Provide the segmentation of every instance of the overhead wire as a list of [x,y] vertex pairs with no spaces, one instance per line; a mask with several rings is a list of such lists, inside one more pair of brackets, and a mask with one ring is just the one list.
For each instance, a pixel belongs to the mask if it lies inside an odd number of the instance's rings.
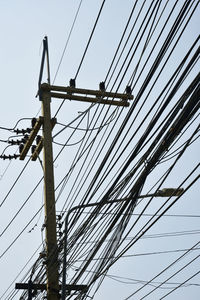
[[187,282],[192,279],[199,274],[200,274],[200,271],[199,271],[195,273],[190,277],[176,287],[172,290],[166,294],[162,297],[159,299],[164,299],[165,298],[170,294],[173,292],[174,292],[179,288],[185,284]]
[[199,245],[200,242],[195,243],[191,248],[185,250],[185,253],[184,253],[176,259],[160,272],[156,275],[150,280],[145,285],[138,289],[127,298],[125,299],[128,299],[140,291],[149,283],[154,280],[169,269],[170,268],[173,266],[183,258],[194,249],[195,249],[195,247]]
[[64,47],[59,63],[54,76],[53,83],[53,85],[55,81],[58,74],[58,72],[62,63],[65,53],[69,43],[69,41],[71,37],[76,21],[81,7],[83,0],[80,0],[75,16],[71,27],[68,35],[67,40]]
[[[136,0],[129,16],[128,20],[126,24],[122,35],[120,41],[118,45],[111,63],[106,75],[104,82],[106,82],[108,78],[109,74],[111,71],[113,65],[118,53],[127,30],[136,7],[138,0]],[[128,37],[119,57],[114,69],[107,84],[108,86],[109,84],[111,79],[114,73],[119,61],[126,46],[133,30],[134,29],[134,25],[133,25]],[[145,0],[144,0],[142,6],[134,24],[135,24],[145,3],[147,1]]]
[[[121,127],[122,129],[124,126],[125,122]],[[130,115],[130,110],[129,112],[129,117]],[[116,140],[116,139],[119,137],[115,138],[115,142]],[[127,117],[126,120],[127,121],[128,121]],[[112,147],[113,149],[113,144]],[[135,105],[134,104],[134,106],[135,106]],[[121,134],[121,131],[120,132]],[[123,127],[122,127],[122,126],[123,126]]]
[[[193,252],[198,251],[200,250],[200,247],[196,247],[191,250],[190,248],[184,249],[186,248],[182,249],[166,250],[160,251],[144,252],[132,254],[125,254],[120,257],[123,258],[130,258],[134,257],[151,256],[157,255],[170,254],[182,252],[188,251],[188,250]],[[100,256],[98,258],[94,258],[93,261],[97,261],[102,260],[105,258]],[[79,259],[75,261],[78,262],[84,261],[84,259]],[[115,257],[116,256],[111,257],[114,259]]]
[[[13,280],[7,288],[0,297],[1,300],[6,294],[12,286],[16,281],[21,274],[25,269],[30,262],[38,251],[40,249],[41,245],[42,244],[40,244],[31,256],[23,267]],[[31,269],[29,269],[28,274],[30,270]]]
[[30,161],[30,158],[29,158],[25,165],[19,174],[11,187],[2,201],[1,200],[0,207],[2,207],[2,206],[7,199],[9,195],[15,186],[18,181],[22,175],[23,173]]
[[[93,166],[95,163],[94,161],[94,163]],[[113,125],[113,127],[114,127],[114,126]],[[83,184],[84,184],[84,183],[83,182]]]
[[[0,259],[4,256],[13,245],[25,231],[34,219],[40,212],[43,207],[43,205],[33,216],[21,231],[7,247],[1,254],[0,257]],[[26,200],[26,202],[28,201],[37,188],[40,184],[43,179],[42,177],[41,179],[36,186],[29,196]],[[9,225],[7,225],[6,231],[7,229],[10,225],[11,224],[10,222]],[[17,212],[15,216],[16,218],[17,214]],[[4,229],[3,234],[5,231]],[[13,218],[12,222],[14,220]]]
[[[99,11],[96,19],[91,33],[85,49],[79,65],[76,73],[74,79],[76,79],[79,73],[84,60],[86,54],[92,38],[98,22],[104,5],[105,4],[105,0],[103,0]],[[56,116],[60,110],[64,102],[64,100],[63,100],[58,109],[55,115]]]
[[[123,153],[125,148],[123,150],[117,159],[115,160],[118,161],[119,158],[121,154]],[[116,156],[116,153],[115,153]],[[104,177],[105,178],[105,177]],[[105,179],[104,180],[105,180]]]
[[191,260],[177,271],[169,277],[162,282],[150,292],[141,298],[142,299],[146,298],[148,295],[152,293],[159,288],[169,280],[175,276],[180,272],[190,265],[192,263],[197,259],[200,257],[200,254],[198,255],[194,258]]
[[[112,264],[116,261],[129,249],[151,228],[165,213],[167,211],[176,203],[181,196],[179,196],[169,204],[167,208],[166,207],[160,215],[161,216],[156,217],[154,221],[152,221],[152,223],[147,226],[147,224],[150,222],[148,221],[140,230],[141,233],[138,235],[137,236],[134,240],[119,253],[112,263]],[[194,180],[188,185],[184,192],[184,193],[200,178],[200,175],[197,175]]]
[[144,235],[144,232],[143,233]]
[[[103,7],[103,5],[105,1],[103,3],[100,11],[97,19],[95,25],[96,26],[98,19],[100,15],[101,11]],[[79,71],[81,66],[81,65],[83,61],[84,57],[83,57],[81,63],[79,67]],[[91,36],[87,46],[86,49],[87,47],[88,48],[90,41],[92,36]],[[85,57],[85,55],[87,50],[87,48],[84,54]],[[93,32],[95,28],[94,26],[93,30]],[[80,4],[79,7],[80,9]]]
[[89,38],[85,49],[79,65],[76,73],[74,78],[76,79],[79,73],[84,60],[86,54],[92,38],[98,22],[102,12],[103,6],[104,8],[105,0],[103,0],[99,11],[96,19],[91,33]]
[[[169,169],[162,180],[162,181],[158,189],[165,180],[168,176],[169,174],[172,170],[176,163],[182,155],[187,147],[187,145],[186,145],[176,160]],[[130,231],[136,224],[139,220],[142,215],[150,204],[153,198],[152,196],[141,212],[139,217],[137,219],[133,224],[129,230]],[[197,164],[195,168],[192,171],[181,184],[182,185],[186,182],[191,175],[197,170],[200,164]],[[155,215],[158,214],[161,209],[167,204],[171,197],[169,197],[159,209],[159,210],[156,211]],[[143,227],[144,228],[152,219],[153,221],[153,216]],[[162,213],[158,218],[157,220],[164,214]],[[142,232],[142,228],[140,231]],[[128,234],[129,233],[125,234],[128,235]],[[198,127],[197,128],[198,130]]]
[[17,126],[19,123],[20,122],[24,120],[30,120],[33,118],[22,118],[18,120],[13,128],[9,128],[0,126],[0,129],[10,131],[12,131],[10,132],[14,131],[14,130]]

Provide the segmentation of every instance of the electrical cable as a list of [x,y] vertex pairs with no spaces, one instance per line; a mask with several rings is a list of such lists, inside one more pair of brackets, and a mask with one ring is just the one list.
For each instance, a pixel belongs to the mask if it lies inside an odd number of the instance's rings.
[[[94,163],[93,166],[95,163],[94,161]],[[84,183],[83,182],[83,184],[84,184]]]
[[[65,53],[69,43],[70,37],[71,39],[72,32],[74,28],[76,22],[83,0],[80,0],[75,16],[67,38],[67,40],[64,47],[59,63],[57,68],[55,74],[53,81],[53,85],[55,81],[59,70],[63,60]],[[57,112],[58,114],[58,111]]]
[[[130,23],[132,17],[136,7],[138,0],[136,0],[134,5],[132,9],[127,22],[119,43],[113,58],[109,68],[106,75],[104,82],[106,82],[108,78],[109,74],[111,71],[113,65],[116,58],[121,45],[124,38],[126,32]],[[129,32],[129,37],[127,39],[122,51],[118,60],[119,61],[122,55],[123,51],[124,50],[134,28],[134,26],[133,26],[130,33]],[[117,63],[114,70],[111,75],[110,78],[111,79],[113,75],[118,63]],[[143,7],[146,1],[147,0],[144,0],[143,3],[142,7]],[[140,13],[139,13],[137,17],[138,18],[140,14]],[[109,79],[109,82],[106,84],[108,85],[110,81]],[[142,8],[141,7],[140,12],[141,12]],[[136,23],[135,21],[134,25]]]
[[[124,122],[121,127],[122,128],[124,128],[125,124]],[[115,138],[115,143],[116,143],[118,136]],[[118,178],[121,177],[121,172],[119,176],[118,177]],[[128,113],[130,118],[130,111]],[[112,143],[112,149],[114,145]],[[128,117],[126,120],[127,123],[128,119]],[[115,182],[118,180],[117,178]],[[102,169],[102,167],[99,168]],[[92,186],[94,184],[93,182]],[[121,129],[120,132],[121,134]],[[96,177],[98,174],[97,172],[97,174]],[[148,73],[150,74],[152,73]],[[151,75],[149,75],[149,76],[150,76]],[[135,99],[135,101],[136,101],[136,100]],[[131,108],[132,108],[132,107],[131,106]]]
[[17,177],[17,178],[14,182],[12,186],[9,190],[8,192],[0,204],[0,207],[3,205],[6,200],[13,189],[21,176],[26,168],[30,161],[30,157],[29,159],[26,163],[22,170]]
[[0,297],[0,299],[2,299],[12,286],[16,281],[17,279],[21,274],[27,266],[38,251],[40,248],[42,244],[40,244],[38,248],[37,246],[37,248],[32,255],[28,260],[21,270],[20,271],[16,276],[14,279],[3,293]]
[[158,288],[159,288],[169,280],[175,276],[184,269],[192,263],[197,259],[200,257],[200,254],[198,255],[182,267],[172,275],[162,282],[150,292],[141,298],[142,299],[146,298],[147,296],[153,292]]
[[[43,207],[43,205],[35,214],[26,225],[22,230],[14,239],[9,245],[3,252],[0,256],[0,259],[5,255],[12,246],[19,238],[22,234],[28,227],[34,219],[39,213]],[[41,182],[43,178],[38,182],[38,183],[27,199],[26,202],[27,202],[29,198],[30,200],[30,198]],[[2,231],[5,232],[5,231],[6,230]]]
[[197,272],[190,277],[180,284],[175,288],[166,294],[162,297],[159,299],[163,299],[170,294],[175,291],[182,286],[187,282],[196,276],[200,273],[200,271]]
[[[104,261],[103,263],[102,261],[102,265],[97,264],[92,266],[92,268],[96,268],[97,272],[97,275],[101,273],[103,267],[106,268],[106,254],[108,254],[108,257],[111,257],[111,254],[114,253],[115,249],[111,244],[108,244],[108,246],[105,246],[101,253],[102,253]],[[126,191],[130,190],[131,192],[131,180],[128,188],[128,186],[124,179],[125,178],[120,178],[120,180],[115,187],[115,188],[112,192],[112,197],[113,197],[119,193],[125,192],[125,187],[126,189]],[[82,232],[81,230],[79,234],[79,230],[81,229],[77,229],[75,233],[76,234],[72,236],[72,245],[74,248],[73,244],[73,242],[74,244],[76,239],[80,238],[80,241],[83,241],[83,238],[85,239],[88,238],[89,240],[92,234],[92,231],[88,231],[90,230],[89,226],[87,227],[85,227],[85,237],[82,238],[81,236]],[[177,120],[177,124],[183,128],[189,121],[189,119],[194,117],[195,108],[196,109],[199,107],[195,106],[192,109],[192,106],[187,119],[184,124],[180,123],[183,122],[183,113],[182,116],[182,120],[178,117]],[[155,159],[156,163],[154,166],[158,164],[158,159],[156,162],[156,150],[158,154],[159,153],[159,149],[157,148],[159,144],[158,143],[156,144],[154,139],[154,141],[152,144],[155,148],[151,150],[152,151],[151,154],[155,156]],[[120,217],[123,216],[122,220],[123,219],[125,223],[120,223],[123,229],[125,229],[126,220],[128,223],[128,218],[125,218],[125,215],[123,214],[125,210],[125,205],[120,211],[122,213]],[[90,224],[94,226],[95,225],[91,222],[95,222],[97,221],[95,219],[98,213],[102,214],[100,210],[96,210],[95,212],[94,210],[94,216],[90,219],[89,220]],[[172,145],[172,142],[176,141],[177,139],[178,138],[174,139],[174,136],[169,134],[168,137],[166,134],[166,136],[170,142],[169,144]],[[103,222],[106,222],[106,219],[101,219],[102,224],[101,226],[99,225],[99,234],[100,232],[102,238],[103,234],[103,231],[100,230],[102,229],[103,230],[103,224],[106,224]],[[73,259],[75,259],[77,255],[81,255],[81,250],[83,248],[80,248],[75,251],[74,250]],[[189,143],[190,139],[191,138],[187,139],[186,143],[183,148],[185,149],[189,146]],[[133,184],[135,179],[136,181],[136,178],[140,178],[140,174],[142,174],[138,172],[137,177],[136,174],[134,180],[132,180],[132,182]],[[140,169],[143,170],[147,167],[145,166],[149,167],[149,171],[150,170],[150,166],[149,162],[146,163],[148,164]],[[108,217],[110,212],[110,217],[112,217],[111,213],[113,211],[111,210],[109,211],[107,211],[107,215],[103,215]],[[42,271],[37,275],[41,278],[44,278],[42,274],[43,271]],[[93,194],[95,197],[97,193],[97,190],[94,184],[95,192],[95,194],[93,190]],[[187,6],[189,9],[189,3],[195,3],[195,1],[191,2],[187,1],[184,3],[187,3],[188,6]],[[163,154],[160,153],[160,157],[165,157],[161,155],[166,155],[165,154],[168,152],[163,152]],[[105,178],[106,177],[102,177],[102,183],[105,183]],[[88,201],[87,197],[85,197],[82,203],[86,203],[86,198]],[[128,211],[128,207],[126,211],[126,212],[130,213],[131,209],[131,206]],[[180,154],[183,153],[182,149],[180,153],[178,153],[178,157],[180,157]],[[73,220],[72,225],[75,226],[75,221],[76,219]],[[88,173],[85,172],[84,175],[86,179]],[[117,234],[117,228],[116,226],[115,233],[113,234]],[[114,156],[113,155],[109,157],[112,160]],[[131,173],[131,172],[129,174],[131,179],[132,174]],[[187,10],[186,5],[185,7],[185,13]],[[190,96],[194,98],[194,95],[191,94]],[[77,217],[80,213],[81,212],[77,212]],[[163,214],[160,214],[159,217],[163,216],[164,218]],[[84,224],[85,223],[83,223],[79,225],[79,227]],[[82,255],[87,255],[85,254],[82,251]],[[178,129],[176,133],[180,133]],[[97,175],[97,177],[99,181],[99,175]],[[97,184],[97,182],[93,181],[93,183]],[[76,193],[80,190],[76,189]],[[86,220],[88,219],[84,219],[84,222],[88,221]],[[186,15],[187,14],[183,14],[184,18]],[[80,159],[80,156],[77,155],[77,159],[79,157]],[[178,31],[180,27],[177,27],[177,29]],[[75,193],[73,197],[78,197],[75,195]],[[177,117],[179,115],[177,113],[176,115]],[[88,153],[88,159],[90,158]],[[139,144],[136,144],[136,148],[138,145]],[[88,184],[89,180],[89,178],[87,182]],[[98,232],[98,231],[96,231],[96,235]],[[146,139],[143,140],[146,142]],[[150,151],[149,154],[148,154],[150,157]],[[89,192],[89,189],[86,191]],[[107,194],[110,197],[109,193]],[[90,254],[88,257],[89,257],[90,260]],[[152,72],[152,76],[153,78],[153,74]],[[185,80],[184,76],[183,79],[184,80]],[[83,148],[81,149],[85,149],[87,148]],[[128,167],[129,167],[128,163],[127,166]],[[107,221],[109,225],[109,221]],[[103,163],[102,166],[104,167]],[[105,174],[104,172],[103,176]],[[93,197],[89,198],[92,199],[92,198]],[[179,25],[181,24],[180,22]],[[153,31],[153,26],[152,29]],[[187,111],[186,109],[185,112]],[[96,201],[96,196],[95,198]],[[90,249],[89,247],[88,250]],[[119,210],[118,213],[119,214]]]
[[17,126],[19,123],[20,122],[24,120],[30,120],[33,118],[23,118],[19,119],[13,128],[1,127],[0,125],[0,129],[10,131],[12,132]]
[[[169,208],[173,206],[178,200],[181,196],[179,196],[169,204],[167,208],[164,209],[164,210],[159,217],[158,217],[153,221],[152,222],[149,226],[146,227],[146,224],[145,226],[143,226],[147,228],[143,228],[139,231],[142,232],[135,238],[133,242],[131,242],[128,246],[127,245],[123,251],[121,251],[117,258],[115,258],[114,262],[120,258],[118,257],[120,257],[129,249],[150,229],[165,213],[165,212],[169,210]],[[200,177],[200,175],[198,175],[187,187],[185,190],[185,193]],[[147,225],[148,223],[149,223],[148,221]],[[113,262],[112,263],[113,265]]]
[[99,11],[95,22],[91,33],[88,41],[84,52],[79,65],[75,76],[74,78],[76,79],[80,71],[81,67],[83,63],[83,61],[87,52],[89,46],[95,30],[101,14],[102,12],[103,7],[105,3],[105,0],[103,0]]
[[[196,179],[186,188],[188,189],[193,183],[194,185],[194,183],[199,177],[200,176],[196,177]],[[173,205],[174,202],[175,204],[176,201],[177,200],[173,201],[173,203],[170,203],[172,204],[167,208],[168,210],[170,206]],[[146,231],[147,230],[141,232],[143,233],[139,236],[141,237]],[[120,256],[124,254],[124,250],[123,252],[121,252]],[[116,260],[115,258],[113,262],[112,260],[112,265]],[[150,226],[151,226],[154,224],[152,223]],[[164,214],[164,213],[166,210],[162,213]],[[129,247],[127,248],[130,248],[130,244]],[[179,195],[178,199],[180,197]],[[154,222],[155,224],[155,221]],[[148,231],[148,228],[147,229]],[[138,238],[137,239],[138,241]],[[135,244],[135,241],[134,242]]]
[[[74,79],[76,80],[77,77],[80,71],[80,69],[84,60],[86,54],[92,38],[96,27],[100,16],[105,2],[105,0],[103,0],[102,4],[100,8],[99,12],[94,25],[91,33],[87,44],[81,60],[75,76]],[[56,116],[60,110],[64,102],[64,100],[63,100],[58,109],[55,115]]]

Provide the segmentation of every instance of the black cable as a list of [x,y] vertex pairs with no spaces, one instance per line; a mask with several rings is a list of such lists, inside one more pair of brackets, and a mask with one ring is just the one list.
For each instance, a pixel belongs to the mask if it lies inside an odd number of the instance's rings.
[[[93,164],[94,167],[95,163],[95,161]],[[84,183],[84,181],[82,185],[83,187]],[[81,188],[80,186],[80,188],[79,191]],[[113,127],[114,127],[114,126],[113,125]],[[90,170],[91,170],[91,169],[90,168]],[[78,192],[77,193],[78,195]]]
[[98,22],[100,16],[104,5],[105,4],[105,0],[103,0],[97,17],[91,33],[88,41],[84,52],[78,68],[76,74],[74,78],[76,79],[80,71],[80,69],[81,67],[86,54],[92,38]]
[[24,120],[30,120],[33,118],[23,118],[19,119],[13,128],[9,128],[0,126],[0,129],[10,131],[12,132],[17,126],[19,123],[20,122]]
[[6,200],[13,189],[21,176],[26,168],[30,161],[30,157],[29,159],[26,163],[22,170],[19,174],[17,178],[10,189],[9,190],[8,192],[0,204],[0,207],[3,205]]
[[159,299],[163,299],[173,292],[175,291],[187,282],[196,276],[200,273],[200,271],[199,271],[195,273],[194,274],[179,285],[168,293],[166,294],[162,297]]
[[[143,299],[147,297],[147,296],[153,292],[158,288],[159,288],[169,280],[175,276],[180,272],[187,267],[197,259],[200,257],[200,254],[198,255],[186,264],[173,274],[172,275],[162,282],[160,284],[147,294],[140,299]],[[180,284],[179,286],[181,286]]]
[[[124,253],[125,252],[131,247],[133,243],[130,243],[132,244],[126,247],[125,248],[127,249],[120,252],[122,253],[118,254],[117,258],[116,258],[110,263],[106,269],[108,270],[110,266],[118,260]],[[140,235],[135,241],[134,239],[134,243],[150,228],[158,219],[158,218],[150,225],[151,226],[145,229],[147,230],[143,230],[142,228],[142,234],[140,234]],[[177,199],[171,203],[168,207],[162,214],[164,214],[177,200]],[[199,177],[198,175],[193,182],[188,186],[186,190],[190,188]],[[92,284],[98,277],[97,275],[96,279],[95,279],[90,283]],[[99,277],[101,274],[100,272]],[[180,198],[180,197],[181,196],[177,197]]]
[[[183,154],[185,150],[187,147],[187,145],[186,145],[176,160],[169,169],[164,178],[160,184],[158,188],[160,188],[160,187],[168,176],[174,167],[176,163],[180,158]],[[151,198],[142,210],[139,216],[135,222],[134,222],[129,231],[136,225],[142,215],[150,204],[153,198],[152,196]],[[195,168],[192,171],[181,184],[182,185],[186,182],[191,175],[196,171],[200,164],[197,164]],[[159,210],[156,211],[155,215],[157,215],[162,208],[167,204],[171,197],[169,197],[159,209]],[[140,231],[142,232],[142,231],[148,223],[152,220],[153,220],[153,216],[143,227]],[[157,220],[164,214],[162,213],[158,218]],[[194,132],[193,135],[195,134]],[[173,201],[172,203],[174,203]],[[197,128],[198,130],[198,127]],[[128,233],[127,234],[128,236]]]
[[[138,128],[138,129],[135,130],[134,134],[131,138],[128,143],[123,149],[120,154],[116,159],[115,162],[117,162],[122,154],[126,149],[129,144],[132,140],[133,138],[136,134],[141,125],[144,121],[148,115],[150,113],[147,113],[145,117]],[[189,51],[182,62],[181,63],[178,68],[174,74],[171,78],[170,81],[176,73],[183,63],[187,58],[189,54],[198,41],[199,39],[198,37],[194,43],[192,47],[191,47]],[[131,128],[132,125],[133,127],[133,123],[132,121],[131,125],[128,130],[126,134],[127,136],[127,134]],[[166,88],[169,84],[169,81],[166,86]],[[159,116],[160,115],[160,111],[157,115]],[[158,100],[161,95],[160,95],[156,101]],[[115,157],[116,155],[116,151],[114,155]],[[107,177],[104,177],[104,181],[105,179]],[[119,147],[117,147],[119,150],[120,145]],[[162,94],[164,90],[163,90],[161,94]],[[197,54],[198,56],[198,53]],[[147,97],[146,98],[147,100]],[[152,139],[152,136],[151,137]],[[136,146],[135,147],[136,149]],[[113,164],[114,166],[114,163]],[[110,169],[111,171],[111,168]]]
[[[132,242],[122,250],[118,256],[114,261],[116,261],[129,249],[150,229],[165,213],[166,212],[178,201],[181,196],[179,196],[169,204],[167,208],[165,208],[163,212],[156,218],[155,219],[150,225],[146,227],[146,223],[140,231],[141,232],[138,236],[137,234],[137,238],[135,238],[133,242]],[[200,175],[198,175],[188,186],[185,190],[184,193],[200,178]],[[147,225],[149,222],[148,220]],[[157,212],[156,213],[157,215]]]
[[[138,0],[136,0],[134,4],[130,14],[124,30],[119,43],[113,58],[109,68],[106,75],[104,82],[106,82],[108,78],[108,76],[111,71],[113,65],[118,53],[123,40],[126,32],[128,28],[130,22],[136,7]],[[127,44],[132,32],[134,28],[134,26],[133,26],[124,46],[122,51],[120,55],[121,58],[123,51],[125,48]],[[110,75],[110,79],[113,75],[118,63],[117,63],[111,76]],[[146,1],[147,0],[144,0],[142,6],[143,7]],[[140,14],[140,12],[137,17],[138,18]],[[109,81],[107,85],[109,84],[110,80]],[[134,25],[136,23],[135,21]],[[141,13],[141,8],[140,11]],[[118,60],[119,61],[120,57]]]
[[[56,71],[53,81],[53,85],[54,83],[56,78],[62,62],[67,48],[70,38],[72,34],[72,32],[76,22],[80,9],[81,5],[83,0],[80,0],[75,16],[71,27],[70,31],[68,35],[67,40],[64,47],[59,63],[57,68]],[[58,112],[59,111],[57,111],[56,116]]]
[[[0,297],[1,300],[3,297],[8,291],[11,287],[16,281],[17,279],[21,274],[24,270],[35,255],[40,248],[42,244],[40,244],[38,248],[37,246],[37,248],[32,255],[28,260],[21,270],[20,271],[16,276],[14,279],[3,293]],[[32,267],[31,267],[28,272],[29,272]]]
[[[116,137],[114,142],[111,146],[110,149],[113,149],[115,144],[116,143],[118,138],[125,126],[125,125],[130,117],[131,114],[133,109],[134,109],[137,102],[135,98],[134,106],[131,107],[131,111],[130,109],[126,118],[126,121],[124,121],[117,136]],[[150,71],[148,75],[149,79],[153,76],[152,73],[155,68],[155,67],[151,70],[153,71]],[[122,173],[120,173],[113,185],[117,183],[116,182],[118,181],[118,178],[120,178]],[[98,171],[96,174],[95,182],[98,175]],[[99,170],[103,169],[102,168],[102,166],[100,166]],[[165,47],[167,47],[167,41],[165,44]],[[91,185],[92,186],[94,185],[94,181]],[[163,48],[163,51],[165,51],[165,48]],[[110,189],[110,190],[113,189],[113,186]],[[124,172],[124,169],[121,171]],[[155,62],[154,65],[156,66]],[[160,56],[162,55],[160,54],[159,54]],[[140,97],[139,95],[141,94],[137,95]],[[125,166],[124,168],[126,168]],[[103,163],[104,165],[104,162]],[[87,195],[86,196],[87,198]],[[106,196],[107,198],[107,195]]]
[[[150,283],[166,271],[173,266],[178,262],[184,257],[197,246],[200,244],[200,242],[195,243],[190,249],[184,249],[185,253],[184,253],[176,259],[160,272],[150,280],[146,283],[148,284]],[[129,298],[136,294],[137,293],[145,287],[147,285],[145,285],[143,286],[135,291],[135,292],[130,295]],[[128,299],[127,297],[126,299]]]
[[[3,252],[0,256],[0,260],[7,252],[18,239],[31,223],[34,219],[39,213],[43,207],[43,205],[35,214],[22,230],[14,239],[11,243]],[[38,183],[27,199],[26,202],[29,200],[32,195],[39,185],[43,179],[43,177]],[[15,217],[17,215],[16,213]],[[10,224],[7,226],[8,227]],[[5,233],[5,230],[4,231]]]

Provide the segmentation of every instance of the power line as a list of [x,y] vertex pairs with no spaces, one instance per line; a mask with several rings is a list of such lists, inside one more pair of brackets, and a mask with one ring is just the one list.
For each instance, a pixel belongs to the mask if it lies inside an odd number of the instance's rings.
[[[184,269],[192,263],[197,259],[200,257],[200,255],[197,256],[190,261],[186,264],[173,274],[165,280],[162,282],[150,292],[147,294],[142,298],[140,299],[143,299],[147,297],[147,296],[153,292],[158,288],[159,288],[169,280],[175,276]],[[178,285],[180,286],[183,284]]]
[[159,299],[163,299],[173,292],[174,292],[179,288],[189,281],[190,280],[192,279],[200,273],[200,271],[199,271],[195,273],[190,277],[180,284],[175,288],[166,294],[162,297]]
[[29,159],[26,163],[22,170],[19,174],[17,178],[14,182],[12,186],[9,190],[4,198],[0,204],[0,207],[3,205],[6,200],[13,189],[18,181],[22,175],[23,173],[30,161],[30,157]]
[[101,14],[102,12],[103,7],[105,3],[105,0],[103,0],[99,11],[95,22],[91,33],[88,41],[84,52],[79,65],[75,76],[74,78],[76,79],[80,71],[80,69],[81,67],[86,54],[92,38],[98,22]]
[[[70,38],[72,34],[72,32],[74,28],[76,22],[83,0],[80,0],[75,16],[71,27],[70,30],[69,34],[68,35],[67,40],[64,47],[59,63],[57,68],[53,81],[53,85],[55,81],[59,70],[65,54],[67,47],[69,43]],[[58,111],[57,112],[58,114]]]

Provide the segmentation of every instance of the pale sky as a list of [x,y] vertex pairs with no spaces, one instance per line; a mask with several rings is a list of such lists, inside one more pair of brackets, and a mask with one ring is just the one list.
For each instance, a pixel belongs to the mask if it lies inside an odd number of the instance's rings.
[[[15,145],[7,148],[9,139],[22,138],[3,128],[11,129],[20,121],[16,128],[22,129],[30,126],[31,118],[41,115],[41,103],[36,96],[42,52],[42,39],[48,35],[50,60],[51,84],[68,86],[69,80],[77,74],[76,87],[98,90],[100,81],[104,81],[133,7],[136,3],[135,10],[120,49],[125,45],[125,50],[121,57],[108,85],[108,90],[117,91],[123,93],[132,78],[132,74],[136,69],[136,76],[133,81],[133,95],[136,99],[148,73],[160,50],[181,8],[187,1],[179,0],[154,50],[149,62],[145,62],[158,37],[175,1],[159,1],[153,25],[158,23],[140,62],[140,57],[150,28],[143,34],[137,48],[133,54],[137,42],[131,47],[137,33],[141,34],[143,28],[139,29],[143,20],[148,18],[151,10],[150,5],[151,1],[106,0],[90,43],[79,72],[77,73],[82,57],[103,1],[98,0],[50,1],[0,0],[0,27],[1,36],[0,59],[1,105],[0,138],[1,154],[10,155],[18,154],[18,149]],[[102,284],[95,294],[96,284],[87,299],[113,299],[117,300],[134,299],[141,299],[161,283],[195,258],[193,262],[145,298],[149,300],[159,299],[199,271],[199,245],[170,269],[154,280],[135,295],[131,295],[199,241],[200,230],[199,181],[196,181],[192,187],[168,210],[164,216],[109,269]],[[42,249],[36,250],[44,240],[44,233],[41,229],[44,223],[44,214],[43,210],[31,221],[33,217],[43,204],[43,182],[36,186],[43,175],[41,163],[43,157],[40,154],[40,161],[16,160],[0,160],[0,187],[1,191],[0,224],[0,268],[1,272],[0,299],[19,299],[22,291],[15,294],[15,282],[28,282],[32,267]],[[65,211],[81,202],[104,157],[131,107],[117,110],[112,106],[108,112],[104,109],[99,117],[95,113],[96,106],[88,112],[79,126],[77,120],[71,127],[88,128],[89,123],[96,128],[105,127],[105,135],[101,132],[96,139],[86,164],[81,167],[86,156],[82,157],[65,186],[60,185],[64,177],[68,173],[82,140],[86,139],[85,131],[77,130],[73,137],[67,142],[74,129],[68,128],[61,133],[62,124],[67,125],[89,108],[91,104],[66,100],[60,110],[61,99],[51,99],[52,118],[56,113],[57,123],[52,134],[57,134],[53,142],[67,145],[59,155],[62,145],[54,144],[54,158],[55,184],[57,201],[56,208],[58,216],[64,206]],[[199,35],[199,5],[194,12],[187,26],[168,61],[164,64],[190,14],[199,1],[191,1],[191,7],[177,31],[177,35],[164,56],[157,72],[152,76],[150,84],[145,90],[115,149],[125,146],[145,117],[164,87]],[[160,188],[176,188],[180,185],[184,190],[199,174],[199,166],[185,183],[181,184],[199,162],[199,151],[200,141],[197,133],[193,140],[197,138],[188,148]],[[194,121],[174,146],[168,156],[160,162],[147,178],[143,187],[141,194],[153,193],[158,187],[157,181],[168,169],[174,161],[173,151],[189,139],[199,123],[198,110],[193,117]],[[117,157],[117,161],[104,183],[90,202],[100,201],[122,164],[129,156],[149,124],[153,115],[159,107],[160,103],[144,123],[121,155],[117,154],[108,161],[106,167],[110,167]],[[200,287],[199,274],[165,298],[176,300],[199,299]],[[157,129],[162,126],[161,121],[167,119],[169,112],[199,72],[199,53],[196,61],[157,125]],[[129,234],[121,249],[130,242],[147,221],[162,205],[167,198],[155,197],[139,221]],[[67,282],[80,266],[80,260],[86,257],[81,253],[73,262],[68,274]],[[139,215],[149,199],[144,198],[135,208],[134,213]],[[121,179],[125,177],[144,152],[145,147],[126,171]],[[87,175],[89,160],[96,156],[96,162],[90,174]],[[160,74],[158,82],[153,87],[153,82],[162,66],[165,70]],[[124,60],[129,50],[133,58],[129,65]],[[124,44],[135,21],[136,23],[127,45]],[[136,216],[132,215],[126,231],[134,224]],[[75,180],[86,172],[84,184]],[[187,64],[199,46],[199,40],[188,59]],[[90,265],[85,273],[91,274],[94,270]],[[136,83],[136,79],[144,63],[144,69]],[[108,139],[106,138],[117,118],[117,121]],[[90,139],[94,138],[98,130],[94,129]],[[137,16],[144,3],[144,7],[137,22]],[[134,182],[134,177],[126,191],[128,192]],[[82,213],[82,218],[87,217],[87,209]],[[99,143],[102,150],[95,150]],[[88,243],[94,242],[91,236]],[[42,80],[46,82],[46,73]],[[146,96],[147,102],[142,106]],[[136,118],[134,125],[130,124]],[[106,84],[112,73],[107,78]]]

